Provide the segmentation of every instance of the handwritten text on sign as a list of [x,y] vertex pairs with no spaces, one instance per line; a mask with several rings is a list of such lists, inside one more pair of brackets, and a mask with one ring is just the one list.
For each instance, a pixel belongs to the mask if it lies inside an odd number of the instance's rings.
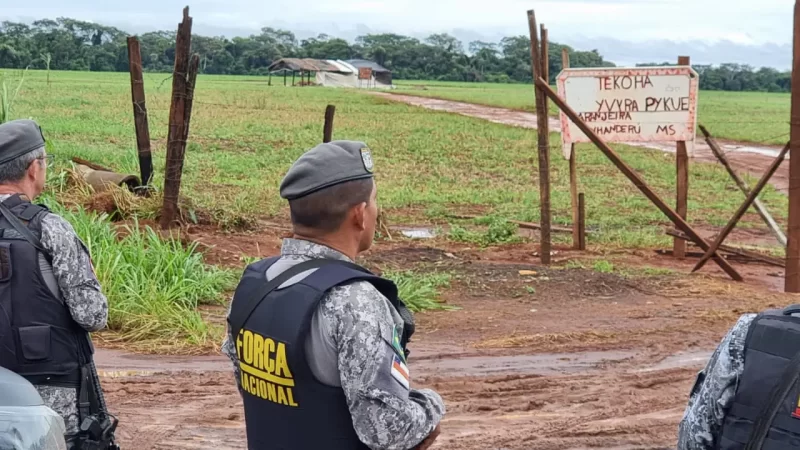
[[[565,69],[557,78],[559,94],[596,134],[607,142],[645,142],[682,141],[693,142],[695,138],[698,80],[697,74],[689,67],[669,67],[625,69]],[[569,157],[570,143],[591,142],[583,132],[568,119],[562,111],[561,122],[565,157]]]

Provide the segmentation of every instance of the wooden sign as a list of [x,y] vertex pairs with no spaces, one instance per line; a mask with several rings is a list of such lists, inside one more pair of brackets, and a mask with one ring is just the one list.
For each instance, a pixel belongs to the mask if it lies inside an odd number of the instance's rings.
[[372,77],[372,69],[368,67],[363,67],[365,68],[359,68],[359,70],[358,79],[363,80],[370,80]]
[[[557,81],[559,94],[579,115],[596,134],[607,142],[694,142],[697,118],[698,76],[689,66],[647,67],[631,69],[618,68],[600,69],[566,69],[559,74]],[[561,112],[562,138],[565,158],[569,158],[571,143],[590,142],[589,138]]]

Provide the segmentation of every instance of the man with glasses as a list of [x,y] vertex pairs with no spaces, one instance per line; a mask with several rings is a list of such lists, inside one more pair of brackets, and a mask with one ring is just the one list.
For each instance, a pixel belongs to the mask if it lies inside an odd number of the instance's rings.
[[45,141],[39,126],[33,120],[16,120],[0,125],[0,249],[0,365],[23,376],[35,386],[46,404],[64,418],[68,448],[77,448],[80,422],[86,415],[86,406],[91,400],[83,395],[88,366],[92,358],[92,347],[87,333],[105,328],[108,314],[108,304],[95,275],[88,250],[67,221],[42,206],[31,203],[43,192],[50,157],[45,150]]

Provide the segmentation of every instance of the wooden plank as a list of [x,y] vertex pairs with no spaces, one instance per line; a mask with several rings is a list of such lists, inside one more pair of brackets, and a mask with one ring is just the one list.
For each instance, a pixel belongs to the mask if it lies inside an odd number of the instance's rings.
[[[604,154],[635,186],[681,230],[691,237],[693,241],[704,250],[709,249],[709,244],[684,220],[674,211],[646,184],[644,180],[617,155],[578,115],[572,108],[567,105],[549,85],[545,80],[539,78],[534,81],[542,90]],[[718,255],[715,255],[715,261],[731,278],[737,281],[743,280],[740,274],[726,261]]]
[[751,193],[729,221],[710,248],[706,250],[706,254],[696,265],[693,270],[694,272],[700,269],[719,247],[724,240],[735,227],[738,222],[767,183],[783,161],[791,145],[787,143],[773,162],[767,171],[759,181]]
[[[537,223],[520,221],[508,219],[506,219],[507,222],[512,223],[517,225],[521,228],[528,229],[539,230],[541,229],[541,225]],[[445,216],[449,218],[468,220],[473,220],[479,218],[479,216],[469,215],[457,215],[449,214]],[[573,228],[568,228],[555,226],[551,226],[551,231],[555,232],[566,233],[571,233]]]
[[[778,267],[785,267],[785,261],[778,258],[752,251],[722,244],[719,248],[719,250],[760,261]],[[688,236],[676,230],[668,230],[666,234],[684,240],[691,240]],[[705,253],[698,252],[694,253],[687,252],[687,256],[693,256],[702,257]]]
[[[741,179],[733,169],[724,153],[720,148],[718,144],[707,129],[702,124],[698,126],[704,135],[707,143],[718,160],[724,166],[731,177],[746,197],[750,195],[750,190],[745,181]],[[760,200],[756,198],[753,203],[755,209],[768,226],[780,244],[785,248],[787,244],[787,239],[780,227]]]
[[176,37],[175,56],[175,61],[173,73],[172,100],[170,111],[164,190],[163,195],[164,199],[160,221],[160,225],[163,230],[171,227],[177,216],[181,174],[183,162],[182,157],[183,149],[185,149],[186,124],[185,120],[187,88],[187,75],[189,67],[189,54],[191,42],[191,36],[192,18],[188,16],[188,6],[184,10],[183,20],[179,25]]
[[71,160],[76,163],[82,165],[86,166],[94,170],[101,171],[113,172],[114,171],[104,166],[99,165],[83,159],[78,157],[73,157]]
[[148,186],[151,180],[153,169],[151,147],[143,77],[143,70],[139,40],[134,36],[129,36],[127,40],[130,78],[135,130],[141,178],[141,185]]
[[[685,221],[688,217],[688,190],[689,174],[688,167],[689,161],[687,149],[685,141],[680,141],[676,143],[676,211]],[[684,255],[686,250],[686,242],[678,239],[674,239],[673,244],[673,253],[679,259],[684,259]],[[686,56],[680,56],[678,59],[678,66],[686,66],[690,65],[690,59]]]
[[[549,130],[548,115],[545,95],[541,89],[534,89],[536,103],[537,119],[538,153],[540,200],[540,220],[541,224],[540,243],[540,255],[542,264],[549,265],[551,260],[551,233],[550,200],[549,159]],[[531,41],[531,66],[534,80],[544,75],[542,68],[542,49],[546,49],[547,45],[544,41],[540,43],[537,31],[537,25],[534,10],[528,10],[529,29]]]
[[323,143],[331,142],[332,138],[333,126],[334,117],[335,113],[335,105],[327,105],[324,118]]

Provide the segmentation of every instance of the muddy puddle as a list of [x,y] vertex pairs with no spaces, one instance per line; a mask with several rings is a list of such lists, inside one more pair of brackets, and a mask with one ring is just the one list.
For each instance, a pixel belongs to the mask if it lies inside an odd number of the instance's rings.
[[417,361],[410,361],[415,371],[431,375],[452,377],[465,376],[485,376],[503,374],[549,375],[570,374],[596,369],[605,364],[622,362],[630,360],[636,356],[635,352],[613,351],[601,352],[563,353],[508,356],[472,356],[456,358],[436,359]]

